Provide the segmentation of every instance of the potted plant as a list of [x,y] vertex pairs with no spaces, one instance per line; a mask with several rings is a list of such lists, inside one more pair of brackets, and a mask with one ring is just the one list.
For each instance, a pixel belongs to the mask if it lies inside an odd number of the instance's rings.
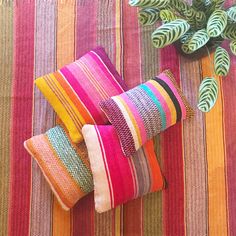
[[[162,48],[171,44],[174,44],[177,49],[183,56],[198,59],[208,54],[210,55],[210,52],[215,51],[214,58],[214,74],[221,76],[225,76],[228,74],[230,67],[230,58],[228,52],[220,46],[223,41],[226,40],[230,42],[230,49],[233,54],[236,55],[236,6],[232,6],[227,9],[223,8],[224,0],[193,0],[192,5],[182,0],[130,0],[129,5],[140,8],[138,15],[139,22],[143,25],[151,25],[161,21],[161,25],[152,34],[152,42],[154,47],[158,48]],[[201,111],[206,112],[210,111],[216,101],[218,93],[218,87],[217,82],[213,77],[203,79],[199,89],[199,102],[198,107]]]

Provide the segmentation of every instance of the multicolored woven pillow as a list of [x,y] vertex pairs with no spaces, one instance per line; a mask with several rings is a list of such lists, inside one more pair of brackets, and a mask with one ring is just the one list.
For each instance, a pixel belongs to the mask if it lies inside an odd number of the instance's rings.
[[146,142],[144,146],[137,151],[131,158],[125,158],[121,149],[120,143],[114,127],[110,125],[105,126],[99,125],[85,125],[82,130],[83,135],[88,149],[89,158],[94,181],[94,194],[96,211],[101,213],[117,206],[118,205],[141,196],[145,194],[159,190],[164,187],[164,181],[161,172],[154,150],[153,140]]
[[52,106],[59,117],[65,125],[68,130],[73,142],[78,142],[82,141],[81,129],[84,124],[104,124],[108,122],[106,117],[99,107],[99,102],[112,96],[122,93],[126,87],[117,71],[115,69],[105,52],[103,48],[99,47],[93,50],[92,50],[76,61],[53,73],[46,75],[35,80],[37,86]]
[[77,144],[72,143],[68,134],[60,125],[48,130],[45,134],[35,136],[24,142],[24,145],[27,150],[36,161],[55,195],[62,206],[66,210],[70,210],[78,200],[93,190],[93,181],[86,147],[84,142]]
[[171,72],[167,70],[165,71],[155,78],[151,80],[117,96],[114,96],[100,103],[102,109],[105,113],[111,123],[115,128],[119,137],[124,154],[128,157],[132,155],[148,140],[157,134],[179,121],[192,116],[193,115],[193,111],[177,84]]

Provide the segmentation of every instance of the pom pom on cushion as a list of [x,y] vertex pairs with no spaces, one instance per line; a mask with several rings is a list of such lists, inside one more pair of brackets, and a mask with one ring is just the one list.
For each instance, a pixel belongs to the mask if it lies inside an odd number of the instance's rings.
[[155,78],[128,91],[116,96],[114,96],[100,103],[102,109],[113,126],[114,126],[119,137],[124,155],[128,157],[132,156],[145,142],[162,131],[179,121],[190,117],[193,115],[193,111],[177,84],[171,72],[167,70],[165,71]]
[[25,148],[36,161],[46,179],[61,205],[66,210],[70,210],[78,200],[93,190],[93,181],[86,147],[84,142],[77,144],[72,143],[66,131],[59,125],[49,130],[44,134],[38,135],[31,138],[24,142]]
[[89,52],[76,61],[68,65],[53,73],[48,74],[35,80],[37,86],[51,105],[68,130],[73,142],[78,142],[82,141],[81,129],[84,124],[104,124],[108,122],[106,117],[101,110],[99,106],[100,101],[123,92],[126,87],[120,76],[106,54],[103,48],[99,47]]
[[118,137],[113,126],[109,125],[105,126],[101,125],[85,125],[82,130],[85,142],[88,149],[88,153],[94,180],[94,188],[95,210],[101,213],[126,202],[144,195],[145,194],[159,190],[164,187],[164,181],[161,172],[154,150],[153,140],[149,141],[130,158],[124,157]]

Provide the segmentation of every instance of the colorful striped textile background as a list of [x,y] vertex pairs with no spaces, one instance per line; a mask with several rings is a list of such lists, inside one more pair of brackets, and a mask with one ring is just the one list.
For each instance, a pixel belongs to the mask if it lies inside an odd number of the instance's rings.
[[226,79],[216,78],[220,85],[219,98],[213,110],[206,115],[196,111],[195,118],[173,126],[156,138],[155,146],[162,169],[168,183],[168,188],[164,191],[150,194],[103,214],[97,214],[94,210],[93,194],[84,198],[69,212],[63,211],[53,196],[36,163],[32,161],[23,146],[23,141],[32,136],[44,132],[55,124],[55,116],[51,108],[33,84],[34,78],[50,72],[78,58],[90,49],[98,45],[105,47],[110,58],[122,75],[130,88],[168,68],[172,70],[192,106],[196,108],[198,87],[203,76],[211,76],[209,57],[198,61],[191,61],[178,55],[172,46],[161,50],[153,49],[149,38],[154,27],[139,27],[137,19],[137,9],[128,6],[128,1],[102,0],[96,1],[80,0],[18,0],[13,4],[11,0],[0,0],[0,7],[0,136],[1,143],[0,154],[0,236],[23,236],[32,235],[37,236],[118,235],[148,235],[152,236],[159,235],[181,236],[186,235],[196,236],[211,235],[223,236],[236,234],[236,131],[236,77],[236,60],[232,61],[230,74]]

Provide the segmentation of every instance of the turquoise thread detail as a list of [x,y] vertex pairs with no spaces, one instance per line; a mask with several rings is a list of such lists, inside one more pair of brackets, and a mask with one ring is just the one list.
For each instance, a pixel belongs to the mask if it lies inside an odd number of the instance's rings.
[[166,115],[162,107],[160,102],[152,91],[146,84],[141,84],[140,87],[142,90],[146,92],[149,97],[150,97],[157,107],[160,112],[161,116],[162,128],[163,131],[166,127]]
[[92,191],[93,189],[93,183],[92,174],[91,172],[83,162],[80,157],[76,152],[74,148],[70,143],[65,132],[60,126],[56,126],[56,127],[51,129],[46,132],[46,134],[53,148],[64,165],[70,174],[75,180],[81,188],[83,192],[88,193]]

